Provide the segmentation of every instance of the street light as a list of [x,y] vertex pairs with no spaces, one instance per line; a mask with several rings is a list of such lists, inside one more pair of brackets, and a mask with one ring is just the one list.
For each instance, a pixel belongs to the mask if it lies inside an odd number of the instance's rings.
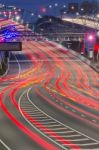
[[94,47],[96,39],[96,35],[94,33],[88,34],[87,35],[86,39],[87,37],[86,42],[88,50],[89,58],[93,58],[93,62],[94,60]]
[[94,37],[93,35],[89,35],[88,38],[89,41],[91,41],[95,38]]
[[15,18],[17,22],[20,20],[20,16],[16,16]]
[[16,11],[13,13],[16,15],[19,13]]

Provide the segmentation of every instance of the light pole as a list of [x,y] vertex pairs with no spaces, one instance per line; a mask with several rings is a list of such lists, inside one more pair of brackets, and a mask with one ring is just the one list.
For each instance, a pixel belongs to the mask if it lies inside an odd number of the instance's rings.
[[94,61],[94,47],[96,40],[96,35],[92,34],[88,34],[87,37],[87,39],[86,39],[88,43],[88,50],[90,60],[92,57]]

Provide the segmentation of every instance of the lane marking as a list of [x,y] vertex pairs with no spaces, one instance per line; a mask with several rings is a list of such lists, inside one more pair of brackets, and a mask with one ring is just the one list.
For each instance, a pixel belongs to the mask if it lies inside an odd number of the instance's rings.
[[[35,61],[38,62],[61,62],[61,61],[65,62],[69,61],[74,62],[78,62],[82,60],[58,60],[48,59],[44,60],[43,59],[41,60],[40,60],[36,59],[38,60],[35,59],[31,61],[25,60],[27,61],[22,60],[18,60],[19,63],[30,62],[31,62],[31,63]],[[15,61],[10,61],[10,63],[13,63],[17,61]],[[56,58],[57,58],[57,57],[56,56]]]
[[0,138],[0,143],[8,150],[12,150],[3,142]]
[[59,124],[54,123],[56,124],[54,125],[48,125],[45,127],[55,127],[60,126],[61,128],[61,125]]
[[55,128],[51,129],[52,131],[55,130],[65,130],[67,129],[62,127],[60,128]]
[[[98,145],[98,143],[85,143],[83,144],[76,144],[79,146],[90,146],[93,145],[91,146]],[[67,145],[71,146],[73,144],[61,144],[63,145]],[[94,150],[94,149],[93,148],[93,150]]]
[[48,117],[49,117],[54,120],[58,123],[66,127],[67,128],[68,128],[78,133],[80,135],[78,136],[82,136],[86,137],[91,140],[94,141],[99,144],[99,140],[98,142],[97,140],[86,135],[68,126],[64,124],[52,117],[47,114],[37,107],[31,100],[29,96],[30,90],[34,87],[30,87],[27,92],[27,97],[30,103],[34,106],[40,111],[46,115]]
[[[68,148],[64,148],[64,147],[65,146],[61,145],[54,140],[52,139],[48,136],[35,127],[31,122],[27,120],[27,119],[23,114],[21,108],[21,104],[20,106],[22,98],[27,91],[27,90],[25,91],[20,95],[18,103],[19,109],[20,112],[22,116],[26,121],[29,125],[30,123],[30,127],[31,126],[39,133],[51,141],[55,144],[62,148],[62,149],[67,150],[68,150]],[[30,89],[30,88],[29,87],[29,89]],[[28,90],[28,91],[29,91],[30,90]],[[47,118],[47,117],[46,116],[46,118]]]
[[47,118],[49,119],[45,118],[47,119],[42,119],[42,118],[37,121],[40,122],[52,120],[53,119]]
[[[81,141],[85,141],[90,139],[86,138],[83,138],[81,139],[71,139],[70,141],[76,141],[76,142]],[[65,141],[65,140],[56,140],[57,141]],[[70,140],[68,140],[67,138],[66,141],[68,141]],[[78,144],[77,143],[77,145],[78,145]]]
[[[83,135],[79,135],[76,134],[72,135],[63,135],[61,136],[65,138],[76,137],[81,137]],[[53,137],[59,137],[59,135],[53,135]],[[88,140],[90,140],[89,138]]]

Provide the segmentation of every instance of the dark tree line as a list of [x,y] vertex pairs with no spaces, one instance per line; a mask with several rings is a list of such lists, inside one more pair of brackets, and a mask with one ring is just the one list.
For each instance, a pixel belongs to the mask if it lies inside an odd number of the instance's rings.
[[99,9],[99,4],[97,0],[87,1],[89,0],[84,0],[81,4],[80,6],[80,10],[84,10],[81,12],[86,13],[96,13]]
[[[82,3],[78,4],[79,3],[71,3],[71,4],[69,3],[67,8],[64,8],[60,9],[60,13],[63,14],[65,13],[63,12],[69,13],[73,13],[74,14],[78,12],[82,14],[94,14],[99,13],[99,0],[90,0],[92,1],[87,0],[83,0]],[[72,6],[73,5],[74,8],[72,9],[70,9],[70,4]]]

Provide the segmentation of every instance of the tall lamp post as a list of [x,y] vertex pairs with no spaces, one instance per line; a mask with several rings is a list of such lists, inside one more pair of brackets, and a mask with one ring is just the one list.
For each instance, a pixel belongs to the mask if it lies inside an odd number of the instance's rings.
[[87,39],[88,48],[89,58],[92,59],[92,57],[94,61],[94,47],[96,40],[96,35],[94,34],[89,34],[88,33],[87,37],[86,41]]
[[84,41],[83,54],[87,54],[85,55],[88,56],[91,60],[93,58],[94,61],[94,48],[96,40],[96,36],[95,33],[87,33],[84,37]]

